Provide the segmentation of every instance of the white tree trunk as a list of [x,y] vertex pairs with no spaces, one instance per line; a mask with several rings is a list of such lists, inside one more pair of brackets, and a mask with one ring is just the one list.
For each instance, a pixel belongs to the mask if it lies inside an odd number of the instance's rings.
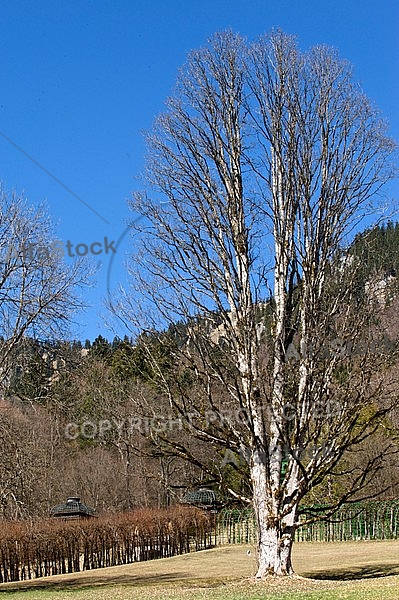
[[267,478],[267,472],[265,464],[255,464],[251,470],[253,489],[253,502],[258,528],[258,570],[255,578],[264,578],[268,576],[281,576],[294,574],[291,558],[292,546],[294,541],[296,508],[281,518],[279,514],[278,502],[274,493],[270,493]]

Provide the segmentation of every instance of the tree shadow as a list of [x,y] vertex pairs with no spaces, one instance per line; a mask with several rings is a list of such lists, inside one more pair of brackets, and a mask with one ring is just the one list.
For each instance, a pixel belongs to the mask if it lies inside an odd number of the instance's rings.
[[184,580],[189,575],[185,572],[159,573],[152,575],[134,575],[126,574],[109,576],[111,575],[96,576],[93,571],[87,571],[88,576],[73,577],[73,574],[66,579],[54,580],[48,581],[48,578],[41,578],[16,582],[11,582],[0,585],[0,593],[5,592],[9,593],[33,590],[57,590],[86,588],[103,586],[128,585],[144,586],[153,584],[154,585]]
[[399,565],[385,564],[380,564],[376,565],[365,565],[363,566],[339,569],[333,567],[333,566],[327,569],[309,572],[301,572],[301,576],[313,579],[320,580],[346,581],[350,580],[361,579],[377,578],[395,575],[399,575]]

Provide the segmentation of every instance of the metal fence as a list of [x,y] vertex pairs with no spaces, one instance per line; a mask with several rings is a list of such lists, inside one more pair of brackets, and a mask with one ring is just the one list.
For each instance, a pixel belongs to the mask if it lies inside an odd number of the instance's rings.
[[225,544],[256,543],[257,539],[256,522],[254,513],[252,509],[231,509],[233,510],[223,509],[218,515],[216,522],[216,540],[218,544]]
[[[345,541],[399,539],[399,500],[383,502],[363,502],[341,507],[339,511],[330,519],[325,519],[300,527],[297,532],[296,537],[297,541]],[[301,517],[302,521],[311,517],[311,512],[305,510]]]
[[[319,509],[319,520],[299,527],[295,535],[295,540],[299,542],[304,541],[314,542],[399,539],[399,500],[383,502],[379,501],[358,503],[341,507],[331,518],[327,519],[323,513],[323,507],[312,507]],[[252,509],[224,509],[218,514],[215,531],[215,543],[222,544],[257,543],[257,536],[255,516]],[[300,518],[302,522],[311,518],[316,513],[310,508],[304,508]]]

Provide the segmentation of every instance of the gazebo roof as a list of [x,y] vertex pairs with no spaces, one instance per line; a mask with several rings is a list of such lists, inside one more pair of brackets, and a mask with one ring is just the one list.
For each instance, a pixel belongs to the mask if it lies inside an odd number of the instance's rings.
[[58,505],[51,509],[51,515],[54,517],[93,517],[96,510],[92,508],[81,502],[79,497],[69,497],[66,502]]
[[212,490],[205,488],[200,488],[199,490],[195,491],[188,492],[184,497],[183,502],[189,504],[211,507],[213,507],[219,503],[216,493]]

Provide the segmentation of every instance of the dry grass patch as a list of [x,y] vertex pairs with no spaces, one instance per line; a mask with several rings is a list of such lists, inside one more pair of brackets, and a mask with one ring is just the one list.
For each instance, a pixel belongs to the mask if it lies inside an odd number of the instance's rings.
[[297,543],[294,548],[294,565],[298,574],[309,579],[293,578],[287,581],[273,580],[266,583],[254,583],[250,581],[255,571],[256,559],[254,548],[250,546],[227,546],[171,558],[33,580],[0,585],[0,592],[14,600],[84,600],[104,600],[110,598],[114,600],[155,600],[159,599],[188,600],[257,600],[271,598],[281,600],[307,599],[312,600],[361,600],[397,600],[399,596],[399,541],[382,541],[377,542],[319,543]]

